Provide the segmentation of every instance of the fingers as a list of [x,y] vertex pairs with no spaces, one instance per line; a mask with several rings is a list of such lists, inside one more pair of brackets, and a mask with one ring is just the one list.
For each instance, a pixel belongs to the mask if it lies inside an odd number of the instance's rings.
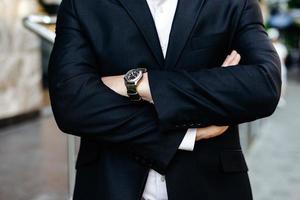
[[239,64],[240,60],[241,60],[241,58],[240,54],[237,53],[235,57],[233,59],[230,64],[231,66]]
[[227,126],[218,126],[212,125],[214,126],[211,126],[203,128],[197,128],[196,138],[196,142],[197,141],[204,139],[208,139],[211,138],[216,137],[224,133],[229,127]]
[[197,129],[197,134],[196,139],[197,141],[203,139],[208,139],[219,136],[220,135],[224,133],[228,128],[228,126],[208,126],[210,127],[201,128]]
[[239,54],[234,50],[233,50],[230,55],[227,56],[222,66],[225,67],[231,66],[239,64],[241,58],[240,54]]
[[226,57],[224,64],[224,66],[229,66],[235,58],[235,57],[237,54],[237,53],[235,50],[231,52],[231,54]]
[[227,56],[222,66],[225,67],[230,65],[235,58],[235,57],[237,54],[238,53],[234,50],[235,51],[232,51],[230,55]]

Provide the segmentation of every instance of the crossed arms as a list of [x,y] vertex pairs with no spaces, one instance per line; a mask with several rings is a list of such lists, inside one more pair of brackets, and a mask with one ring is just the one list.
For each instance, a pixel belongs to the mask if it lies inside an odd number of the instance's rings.
[[[189,147],[188,150],[193,149],[189,146],[194,146],[190,143],[194,143],[195,141],[199,141],[199,140],[212,138],[220,135],[224,133],[229,127],[230,126],[219,126],[211,125],[211,126],[199,128],[196,128],[196,134],[194,139],[189,141],[186,141]],[[113,76],[101,77],[102,82],[111,89],[120,95],[128,97],[126,88],[124,82],[124,75],[116,75],[118,76]],[[147,101],[149,102],[153,102],[151,91],[149,85],[148,74],[144,72],[144,75],[140,83],[138,84],[137,89],[138,93],[141,95],[142,99]],[[235,66],[235,65],[239,64],[241,58],[239,54],[235,51],[232,51],[232,53],[226,57],[226,58],[222,66],[223,67]],[[192,131],[188,133],[187,134],[195,133]],[[194,137],[194,135],[193,135],[187,137]],[[187,150],[187,149],[181,148],[179,149]]]
[[[224,68],[217,66],[211,69],[189,72],[184,70],[162,71],[149,70],[148,76],[152,97],[155,103],[154,105],[145,102],[139,103],[132,102],[126,97],[118,94],[105,85],[99,78],[100,74],[96,71],[97,59],[82,31],[73,6],[72,0],[63,0],[59,11],[56,32],[56,38],[49,65],[49,88],[52,107],[57,124],[62,131],[74,135],[93,138],[101,143],[108,143],[126,148],[136,157],[140,157],[150,167],[161,173],[165,172],[170,161],[175,154],[188,128],[198,128],[198,124],[205,126],[215,125],[224,126],[245,122],[268,116],[275,110],[280,94],[280,61],[263,28],[262,20],[257,2],[253,0],[249,0],[242,14],[238,27],[233,47],[241,54],[245,64]],[[169,103],[168,99],[176,99],[176,104]]]

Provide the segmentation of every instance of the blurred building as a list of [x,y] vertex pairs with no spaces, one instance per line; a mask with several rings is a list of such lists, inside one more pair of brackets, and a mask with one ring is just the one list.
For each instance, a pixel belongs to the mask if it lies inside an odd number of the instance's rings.
[[37,2],[33,0],[1,0],[0,3],[0,53],[0,103],[0,119],[4,119],[16,116],[22,114],[38,110],[40,108],[42,99],[41,80],[41,72],[40,41],[37,36],[31,33],[24,28],[22,22],[22,18],[37,10]]

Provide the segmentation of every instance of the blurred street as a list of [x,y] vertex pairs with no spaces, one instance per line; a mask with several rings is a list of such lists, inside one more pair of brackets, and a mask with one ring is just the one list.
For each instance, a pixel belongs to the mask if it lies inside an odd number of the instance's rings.
[[68,177],[67,154],[67,146],[66,135],[59,132],[53,119],[52,116],[44,116],[44,117],[0,130],[0,156],[1,160],[0,171],[0,200],[66,200],[68,195]]
[[262,134],[258,137],[251,147],[247,155],[249,170],[254,197],[255,200],[300,200],[300,144],[300,120],[299,116],[300,108],[300,84],[294,81],[290,81],[288,87],[286,99],[287,105],[283,108],[279,108],[271,117],[264,121],[264,124],[262,128]]

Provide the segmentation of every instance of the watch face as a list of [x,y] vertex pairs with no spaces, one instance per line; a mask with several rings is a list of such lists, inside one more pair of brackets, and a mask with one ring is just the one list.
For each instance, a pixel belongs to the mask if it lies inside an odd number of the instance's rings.
[[134,69],[129,71],[128,72],[126,75],[125,78],[128,82],[134,82],[139,79],[142,75],[142,72],[140,70]]

